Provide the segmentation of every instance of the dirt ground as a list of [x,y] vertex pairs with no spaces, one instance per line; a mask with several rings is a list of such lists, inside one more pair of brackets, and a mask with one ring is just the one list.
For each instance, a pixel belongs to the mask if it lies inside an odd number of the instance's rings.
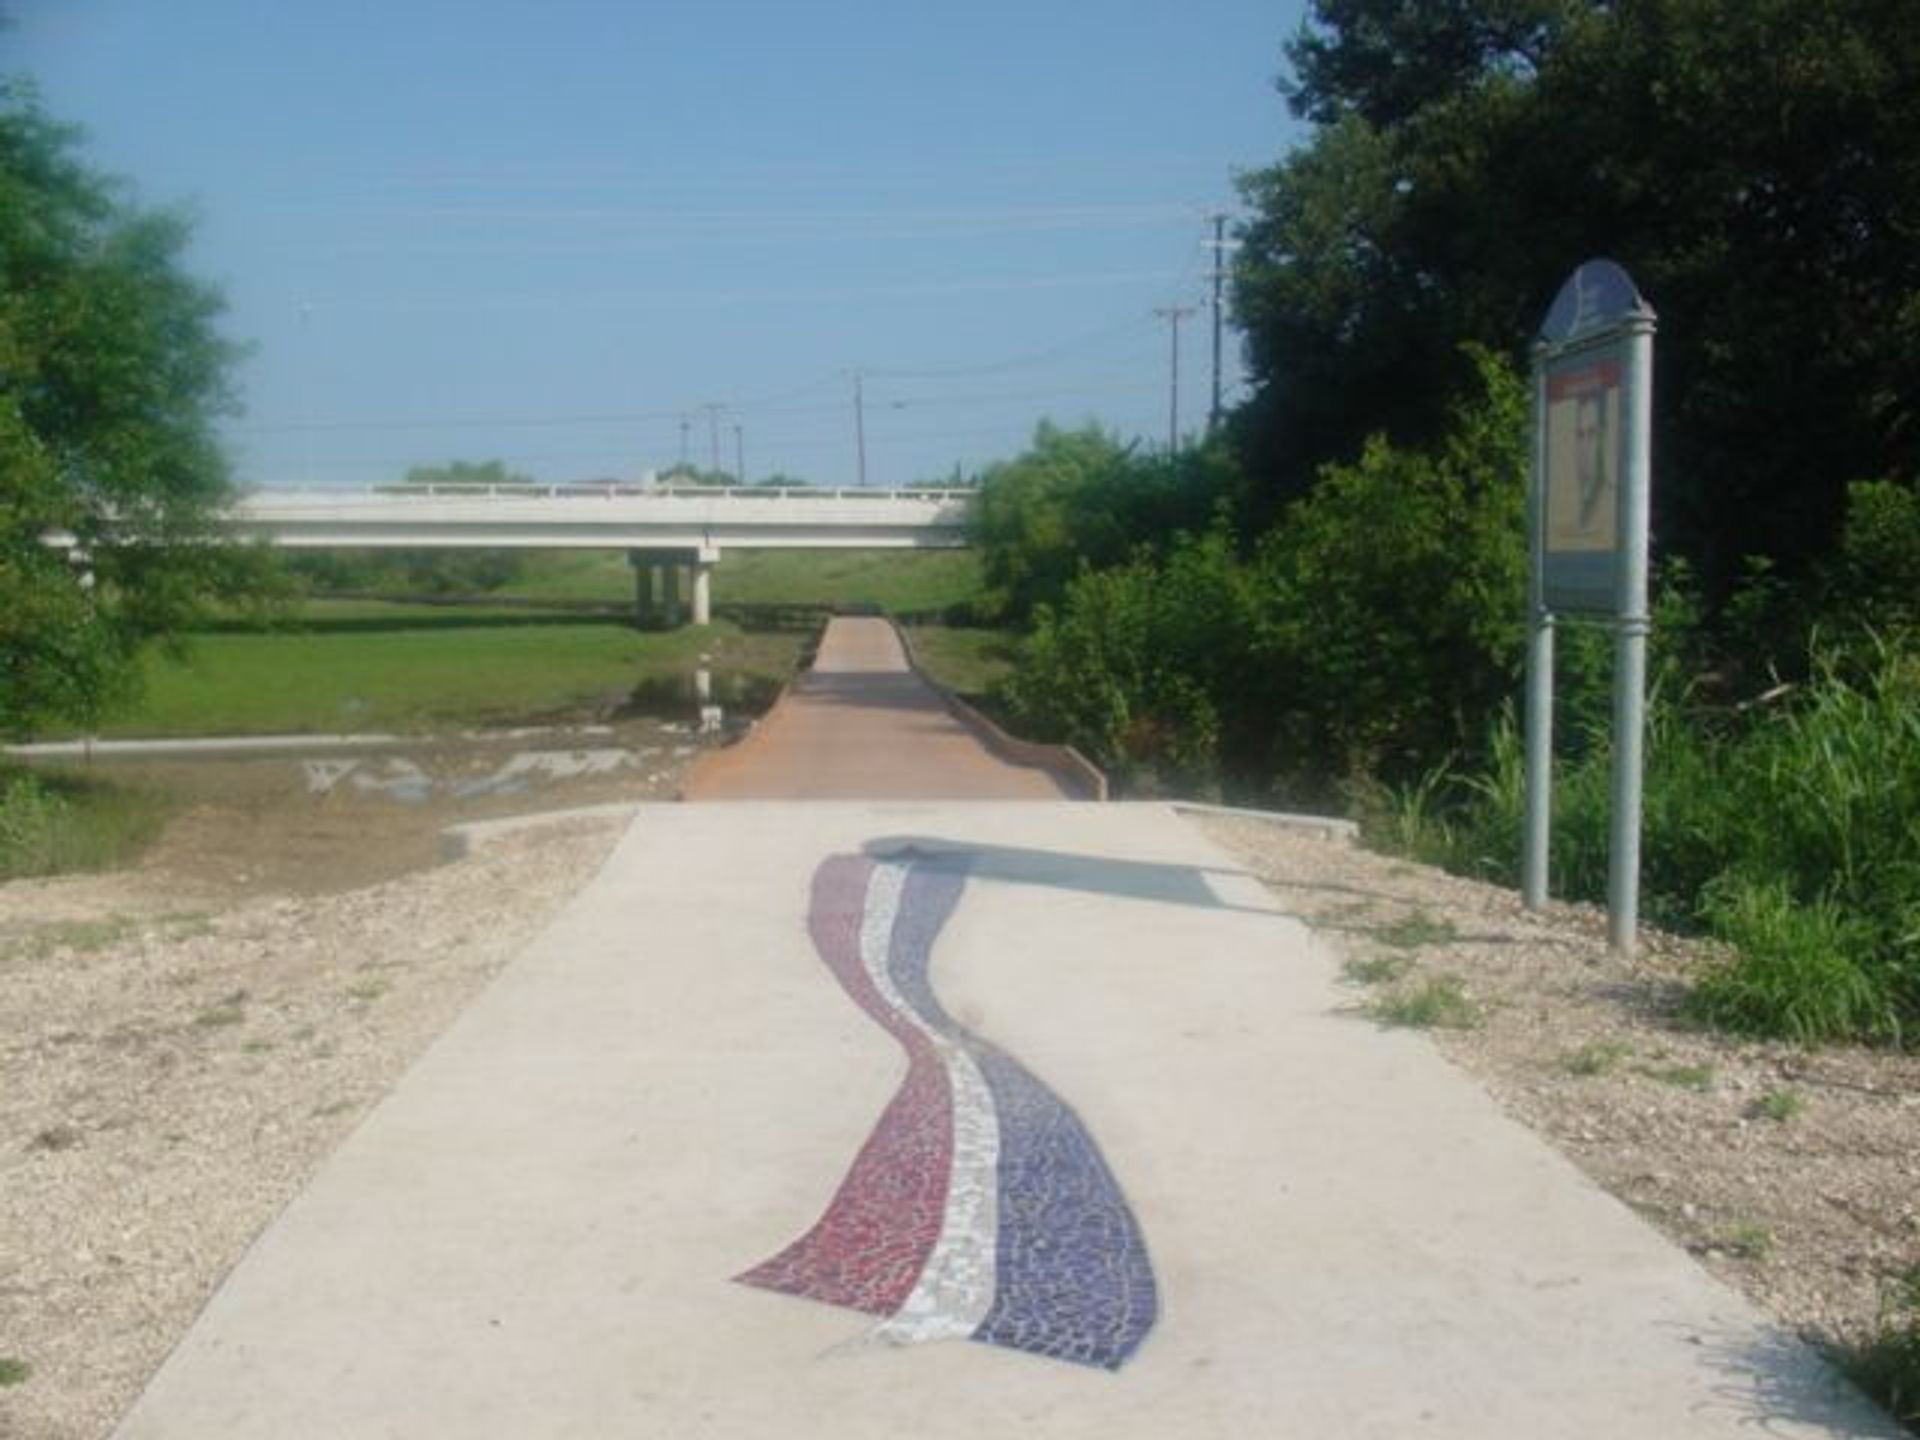
[[690,727],[633,722],[611,727],[498,735],[388,749],[109,762],[116,777],[165,791],[177,808],[160,839],[136,866],[122,872],[0,884],[0,1377],[0,1438],[71,1440],[105,1435],[250,1240],[439,1032],[595,871],[623,827],[620,819],[576,820],[507,836],[454,863],[440,864],[443,827],[533,811],[671,798],[703,741]]
[[[0,1436],[8,1440],[93,1440],[105,1436],[245,1247],[431,1040],[593,874],[622,829],[612,818],[525,830],[451,863],[435,864],[441,826],[502,814],[671,796],[700,741],[687,731],[636,726],[461,742],[394,752],[127,763],[156,785],[190,783],[193,795],[145,861],[125,873],[0,884],[0,1378]],[[1920,1057],[1744,1044],[1690,1030],[1676,1021],[1672,997],[1704,951],[1657,936],[1630,962],[1609,953],[1598,914],[1569,906],[1529,915],[1510,894],[1261,821],[1218,816],[1197,821],[1333,945],[1351,969],[1356,1025],[1374,1002],[1450,976],[1468,1023],[1430,1031],[1441,1049],[1590,1176],[1789,1326],[1819,1341],[1855,1340],[1871,1328],[1884,1281],[1920,1258]]]
[[1889,1283],[1920,1263],[1920,1056],[1842,1047],[1812,1050],[1710,1034],[1685,1024],[1676,1005],[1686,979],[1719,957],[1712,945],[1649,932],[1631,959],[1610,951],[1602,910],[1557,904],[1530,914],[1512,892],[1258,821],[1215,815],[1202,825],[1341,953],[1353,991],[1355,1023],[1379,1023],[1380,1002],[1416,996],[1435,982],[1462,1002],[1428,1030],[1445,1055],[1480,1080],[1507,1112],[1535,1130],[1601,1185],[1789,1328],[1821,1346],[1857,1343],[1873,1333]]
[[91,770],[118,782],[153,789],[167,797],[172,813],[160,840],[138,861],[133,874],[188,908],[223,905],[255,895],[327,895],[358,888],[438,863],[440,831],[450,825],[581,805],[674,798],[687,765],[714,741],[697,733],[695,724],[635,720],[612,724],[541,728],[407,742],[370,749],[295,749],[258,754],[94,759]]

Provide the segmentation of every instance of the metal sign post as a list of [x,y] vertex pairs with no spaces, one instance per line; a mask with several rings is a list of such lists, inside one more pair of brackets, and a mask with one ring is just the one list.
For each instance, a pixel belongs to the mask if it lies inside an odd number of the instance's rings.
[[1624,954],[1633,948],[1637,921],[1648,601],[1653,313],[1620,266],[1597,259],[1580,266],[1560,289],[1535,347],[1533,475],[1529,498],[1530,562],[1526,737],[1527,787],[1522,862],[1522,900],[1535,909],[1547,899],[1551,792],[1553,643],[1556,612],[1611,618],[1615,631],[1612,809],[1609,852],[1609,929],[1612,946]]

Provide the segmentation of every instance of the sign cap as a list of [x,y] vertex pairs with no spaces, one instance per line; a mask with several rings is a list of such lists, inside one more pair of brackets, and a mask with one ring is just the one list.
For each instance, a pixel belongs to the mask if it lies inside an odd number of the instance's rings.
[[1542,325],[1538,339],[1549,345],[1560,345],[1606,329],[1629,319],[1653,319],[1654,313],[1624,269],[1609,259],[1592,259],[1579,266],[1561,287]]

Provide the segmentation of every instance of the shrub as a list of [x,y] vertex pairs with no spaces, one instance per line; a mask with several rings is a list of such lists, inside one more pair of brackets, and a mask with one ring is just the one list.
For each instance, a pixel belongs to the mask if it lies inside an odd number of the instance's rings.
[[[1812,1041],[1848,1039],[1909,1044],[1920,1032],[1920,656],[1888,640],[1815,653],[1810,682],[1780,701],[1751,709],[1736,723],[1676,698],[1669,678],[1650,697],[1642,840],[1643,911],[1664,922],[1706,930],[1730,942],[1738,956],[1702,977],[1691,1002],[1697,1016],[1728,1029]],[[1484,768],[1465,772],[1444,768],[1371,800],[1370,834],[1423,859],[1505,882],[1515,879],[1524,795],[1524,761],[1511,716],[1495,723]],[[1551,863],[1558,894],[1599,901],[1606,893],[1611,776],[1607,735],[1596,728],[1556,765]]]
[[1060,612],[1042,607],[1017,668],[1002,686],[1002,697],[1016,721],[1036,734],[1074,744],[1133,792],[1164,787],[1211,791],[1219,775],[1224,715],[1230,712],[1247,666],[1246,577],[1222,533],[1179,541],[1164,562],[1142,555],[1124,567],[1084,574],[1071,584]]
[[1295,793],[1330,778],[1372,774],[1396,783],[1411,780],[1441,756],[1477,748],[1488,722],[1512,691],[1522,651],[1525,577],[1525,389],[1511,369],[1490,354],[1475,352],[1482,393],[1456,408],[1447,436],[1430,450],[1402,449],[1376,436],[1353,465],[1327,467],[1313,490],[1293,505],[1259,547],[1256,578],[1259,673],[1285,678],[1273,695],[1280,763]]
[[1900,1019],[1885,989],[1859,960],[1873,948],[1871,923],[1827,900],[1796,902],[1784,880],[1726,876],[1709,888],[1702,910],[1711,928],[1734,947],[1737,954],[1698,979],[1687,1005],[1696,1017],[1720,1028],[1813,1042],[1847,1038],[1899,1039]]

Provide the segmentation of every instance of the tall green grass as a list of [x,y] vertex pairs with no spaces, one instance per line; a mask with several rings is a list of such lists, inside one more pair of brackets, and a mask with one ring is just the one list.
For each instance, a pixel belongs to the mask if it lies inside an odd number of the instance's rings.
[[152,793],[68,774],[0,768],[0,880],[109,868],[134,856],[158,834],[165,817],[165,803]]
[[1881,1311],[1874,1334],[1862,1342],[1838,1347],[1833,1357],[1843,1372],[1895,1417],[1920,1435],[1920,1266],[1913,1266],[1894,1278],[1883,1292]]
[[[1725,1029],[1811,1041],[1847,1039],[1908,1045],[1920,1037],[1920,651],[1876,640],[1852,649],[1822,651],[1806,683],[1779,701],[1739,717],[1705,715],[1669,689],[1656,689],[1650,708],[1642,845],[1643,909],[1652,919],[1713,934],[1730,942],[1738,957],[1699,978],[1690,1001],[1697,1016]],[[1445,770],[1365,806],[1370,831],[1384,845],[1468,873],[1512,882],[1517,869],[1524,797],[1524,758],[1511,718],[1497,726],[1484,767],[1465,773]],[[1603,727],[1590,721],[1556,765],[1551,863],[1557,891],[1571,898],[1600,901],[1606,893],[1610,753]]]

